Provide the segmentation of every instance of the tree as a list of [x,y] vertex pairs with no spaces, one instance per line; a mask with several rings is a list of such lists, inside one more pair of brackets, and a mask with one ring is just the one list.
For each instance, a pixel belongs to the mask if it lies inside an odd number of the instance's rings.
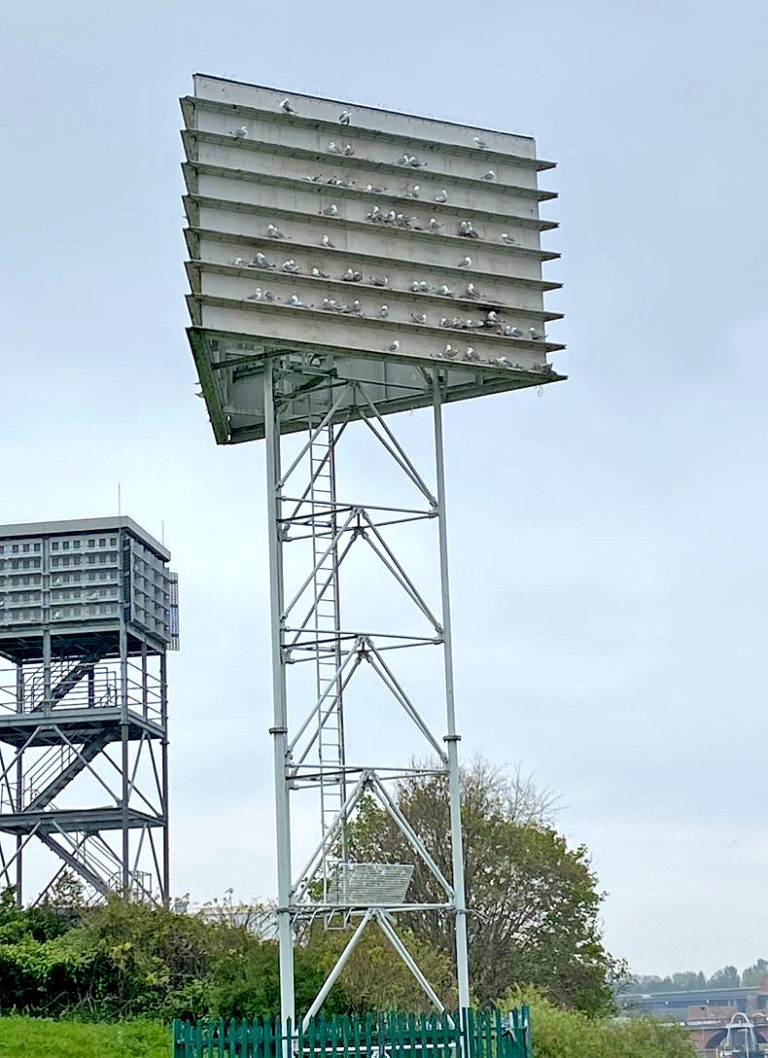
[[743,986],[760,986],[765,987],[768,976],[768,960],[759,957],[753,965],[744,969],[741,976]]
[[[564,837],[549,824],[554,801],[548,791],[538,795],[531,781],[511,778],[480,759],[462,771],[461,788],[471,974],[476,1002],[490,1005],[515,983],[540,986],[556,1002],[595,1014],[611,1007],[613,982],[623,971],[602,946],[598,916],[602,897],[584,845],[570,850]],[[441,900],[435,879],[382,808],[372,798],[365,801],[350,827],[349,848],[359,861],[415,863],[408,899],[422,904]],[[452,875],[446,834],[450,833],[445,775],[434,774],[403,779],[396,792],[396,802],[447,879]],[[453,927],[449,917],[440,911],[409,912],[407,922],[414,933],[453,958]]]
[[711,987],[718,988],[728,988],[739,987],[741,980],[737,969],[733,966],[726,966],[713,974],[708,983]]

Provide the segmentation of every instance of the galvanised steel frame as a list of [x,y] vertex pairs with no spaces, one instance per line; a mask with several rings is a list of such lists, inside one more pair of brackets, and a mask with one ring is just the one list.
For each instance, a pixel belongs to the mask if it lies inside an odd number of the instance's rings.
[[58,635],[46,626],[42,632],[42,651],[38,650],[39,636],[16,640],[15,667],[0,671],[0,885],[14,889],[18,905],[23,903],[25,884],[24,859],[34,838],[56,856],[61,864],[37,893],[34,903],[47,896],[67,869],[81,881],[89,898],[117,894],[135,899],[166,903],[169,891],[167,676],[165,648],[158,640],[121,620],[119,629],[84,636]]
[[[293,955],[297,935],[317,918],[357,926],[305,1018],[316,1014],[369,923],[376,922],[439,1011],[444,1006],[396,931],[396,916],[427,906],[407,903],[404,886],[390,885],[399,867],[358,865],[358,869],[382,873],[382,889],[369,888],[367,901],[359,885],[346,888],[356,865],[347,863],[345,831],[363,796],[375,797],[434,877],[441,900],[431,905],[454,917],[459,1005],[464,1011],[470,1003],[460,801],[449,592],[442,421],[441,365],[420,367],[418,385],[430,395],[433,410],[434,464],[431,486],[396,435],[395,420],[381,416],[376,403],[381,384],[365,380],[365,370],[349,371],[350,362],[275,351],[265,357],[263,383],[267,473],[274,721],[272,725],[276,810],[281,1011],[282,1024],[295,1024]],[[392,703],[408,717],[417,736],[411,749],[426,745],[436,764],[400,766],[350,760],[346,742],[348,723],[344,704],[355,692],[354,676],[364,663],[378,676]],[[371,598],[370,625],[349,629],[343,621],[339,589],[340,573],[352,548],[368,546],[426,623],[425,635],[379,633],[377,599]],[[347,437],[367,428],[419,497],[418,506],[359,503],[337,496],[336,467]],[[445,878],[387,788],[394,779],[438,772],[447,775],[453,878]],[[388,527],[437,522],[440,604],[430,605],[387,539]],[[429,698],[444,698],[444,735],[437,737],[396,672],[398,652],[414,648],[438,650],[442,653],[442,689]],[[292,863],[291,806],[293,794],[306,788],[320,791],[320,838],[311,858],[296,875]],[[281,415],[308,391],[313,394],[306,422],[308,438],[295,455],[282,465]],[[289,720],[289,689],[306,662],[315,670],[312,697],[291,695]],[[287,552],[302,540],[307,562],[298,573]]]

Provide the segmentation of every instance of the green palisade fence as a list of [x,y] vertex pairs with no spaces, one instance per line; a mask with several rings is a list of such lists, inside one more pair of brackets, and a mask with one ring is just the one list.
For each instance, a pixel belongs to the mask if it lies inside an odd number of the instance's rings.
[[[456,1014],[425,1015],[386,1013],[326,1018],[322,1015],[313,1018],[305,1029],[300,1022],[291,1037],[294,1058],[532,1058],[528,1008],[524,1006],[504,1016],[498,1011],[468,1011],[463,1025]],[[281,1058],[283,1039],[279,1019],[264,1018],[252,1021],[210,1020],[197,1022],[173,1021],[173,1058]]]

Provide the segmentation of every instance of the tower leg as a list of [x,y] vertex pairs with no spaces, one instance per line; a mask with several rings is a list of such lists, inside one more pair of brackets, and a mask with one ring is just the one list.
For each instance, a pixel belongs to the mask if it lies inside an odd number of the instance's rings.
[[283,596],[282,551],[280,540],[280,438],[279,415],[275,407],[273,361],[268,359],[265,370],[264,387],[266,438],[268,537],[270,569],[271,639],[273,685],[273,725],[270,731],[273,737],[277,851],[278,929],[280,975],[280,1002],[285,1058],[291,1054],[291,1040],[287,1038],[295,1023],[293,932],[290,911],[291,889],[291,844],[288,778],[286,772],[288,739],[286,685],[281,643],[284,605]]
[[438,378],[433,380],[436,481],[438,512],[440,568],[445,677],[447,769],[448,773],[456,947],[459,1004],[461,1015],[470,1005],[463,848],[460,800],[460,776],[458,762],[458,743],[460,736],[456,733],[454,684],[445,495],[444,457],[441,397]]

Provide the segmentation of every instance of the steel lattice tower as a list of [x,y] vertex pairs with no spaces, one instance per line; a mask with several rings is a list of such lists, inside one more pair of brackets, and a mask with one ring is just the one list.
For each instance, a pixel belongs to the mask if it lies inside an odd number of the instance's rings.
[[0,655],[10,667],[0,671],[0,883],[13,888],[20,905],[30,890],[24,864],[36,843],[52,854],[53,867],[35,862],[36,900],[46,895],[68,869],[93,897],[116,893],[127,897],[166,902],[169,894],[167,650],[177,647],[178,618],[176,577],[166,569],[170,553],[128,517],[0,526]]
[[[459,997],[461,1007],[469,1006],[469,993],[457,750],[451,649],[440,383],[438,376],[422,381],[433,401],[435,461],[428,475],[418,468],[376,407],[376,388],[358,376],[347,379],[334,361],[278,356],[267,361],[264,375],[273,643],[274,740],[278,844],[278,909],[284,1017],[294,1016],[292,946],[303,925],[322,915],[327,923],[357,926],[305,1018],[317,1012],[369,923],[377,923],[439,1011],[445,1007],[397,933],[395,916],[430,908],[455,916]],[[406,714],[416,736],[413,743],[435,759],[429,766],[375,763],[376,752],[367,760],[349,759],[344,702],[355,701],[360,667],[371,669],[386,691],[391,707]],[[443,897],[433,904],[412,904],[405,899],[413,864],[350,862],[347,858],[346,827],[365,794],[376,799],[435,878]],[[416,628],[393,633],[382,627],[375,597],[365,626],[354,629],[344,622],[339,592],[345,563],[355,548],[373,555],[409,601],[416,619]],[[389,792],[393,781],[429,771],[445,773],[448,779],[453,879],[446,879]],[[337,495],[336,466],[348,440],[354,453],[356,431],[366,428],[399,472],[406,497],[419,496],[420,505],[398,506],[358,502]],[[416,648],[442,651],[444,682],[443,736],[434,731],[420,704],[410,695],[397,672],[397,653]],[[429,601],[386,537],[391,526],[433,527],[437,524],[435,559],[441,588],[437,601]],[[307,788],[320,790],[320,840],[308,862],[296,873],[292,867],[291,796]],[[311,426],[306,440],[285,467],[281,453],[281,416],[296,400],[311,378],[315,382]],[[295,701],[289,725],[289,701],[293,670],[308,662],[315,671],[314,698]],[[288,561],[289,549],[310,539],[304,563]],[[332,426],[341,406],[347,408],[348,421]],[[387,725],[384,709],[377,723]]]
[[[544,293],[560,285],[543,279],[542,263],[559,255],[541,248],[540,233],[557,225],[539,217],[539,203],[555,195],[538,187],[537,173],[554,165],[538,158],[532,138],[343,103],[197,74],[194,95],[182,98],[190,343],[214,435],[220,445],[265,439],[267,476],[281,1004],[282,1025],[295,1024],[293,949],[314,921],[351,930],[345,948],[305,1016],[316,1013],[367,928],[381,929],[438,1010],[444,1005],[402,940],[410,913],[446,914],[455,924],[456,982],[462,1012],[470,1000],[448,572],[442,417],[444,404],[558,381],[547,355],[564,347],[547,340]],[[447,878],[397,804],[397,781],[437,775],[445,781],[452,869]],[[408,862],[359,862],[351,823],[372,798],[409,851]],[[298,864],[294,827],[299,799],[315,794],[316,842],[310,856]],[[419,410],[431,437],[429,466],[398,413]],[[421,905],[408,900],[409,881],[416,866],[432,880],[435,899]],[[388,470],[348,476],[350,464],[366,473],[360,454],[363,437]],[[388,732],[394,715],[406,718],[405,762],[395,752]],[[384,581],[408,604],[400,610],[384,604]],[[362,553],[382,576],[370,580],[357,563]]]

